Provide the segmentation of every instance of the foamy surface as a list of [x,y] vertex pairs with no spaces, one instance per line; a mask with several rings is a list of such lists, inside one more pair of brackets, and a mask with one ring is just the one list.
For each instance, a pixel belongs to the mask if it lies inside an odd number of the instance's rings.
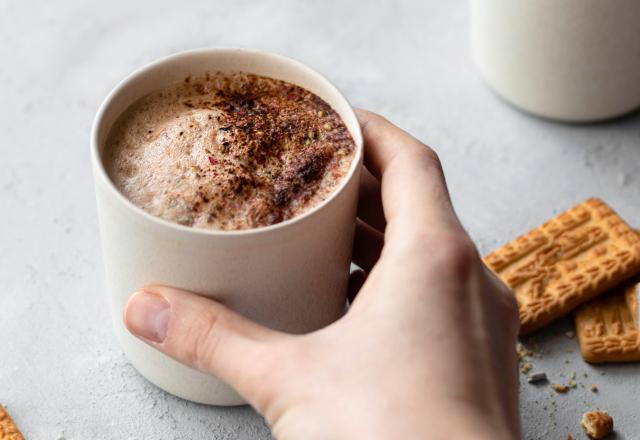
[[151,214],[184,225],[210,229],[233,230],[252,228],[273,224],[303,213],[327,198],[347,173],[352,161],[355,145],[345,125],[329,105],[307,90],[282,81],[241,73],[229,74],[213,73],[195,78],[191,78],[145,96],[132,105],[118,120],[109,135],[104,157],[108,174],[120,191],[135,204]]

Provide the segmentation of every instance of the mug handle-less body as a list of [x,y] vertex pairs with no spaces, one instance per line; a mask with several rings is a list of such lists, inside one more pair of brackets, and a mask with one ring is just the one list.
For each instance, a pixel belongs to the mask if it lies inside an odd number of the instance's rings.
[[[174,286],[215,298],[240,313],[266,326],[291,333],[305,333],[326,326],[340,317],[344,310],[355,222],[358,189],[363,155],[362,137],[357,119],[350,105],[338,90],[322,76],[298,62],[278,55],[248,49],[204,49],[173,55],[144,67],[127,78],[106,98],[95,119],[91,139],[92,159],[104,260],[114,326],[121,345],[129,360],[144,377],[159,387],[177,396],[200,403],[220,405],[243,405],[243,399],[223,382],[181,364],[143,343],[128,332],[122,323],[122,310],[127,299],[137,288],[154,283]],[[353,161],[347,175],[328,199],[299,216],[271,226],[239,231],[220,231],[191,228],[168,222],[144,212],[120,194],[108,177],[102,162],[103,149],[110,129],[118,117],[135,101],[150,92],[205,71],[243,71],[280,79],[303,87],[321,97],[342,117],[356,144]]]

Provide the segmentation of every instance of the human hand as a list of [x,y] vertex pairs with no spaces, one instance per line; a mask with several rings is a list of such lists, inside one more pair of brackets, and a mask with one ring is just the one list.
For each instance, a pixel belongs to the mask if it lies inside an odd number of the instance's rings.
[[[503,440],[519,438],[516,344],[518,317],[514,296],[482,263],[476,249],[456,217],[450,201],[440,164],[435,152],[373,112],[358,111],[366,145],[366,171],[363,180],[353,260],[369,273],[346,315],[331,325],[307,335],[291,335],[268,329],[250,321],[211,299],[164,286],[149,286],[134,294],[125,307],[124,319],[127,328],[145,342],[185,364],[228,381],[269,422],[278,440],[462,438]],[[354,273],[350,287],[352,294],[363,283],[362,273]]]

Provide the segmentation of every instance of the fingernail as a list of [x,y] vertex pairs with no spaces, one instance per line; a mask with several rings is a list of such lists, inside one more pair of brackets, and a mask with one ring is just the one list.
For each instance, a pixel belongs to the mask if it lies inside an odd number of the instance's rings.
[[130,299],[127,304],[124,316],[126,327],[135,335],[158,343],[163,342],[166,336],[170,311],[169,303],[160,296],[143,290],[134,294]]

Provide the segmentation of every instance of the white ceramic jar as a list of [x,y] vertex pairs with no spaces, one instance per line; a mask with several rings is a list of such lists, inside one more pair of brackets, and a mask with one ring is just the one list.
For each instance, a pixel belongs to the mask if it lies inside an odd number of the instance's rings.
[[607,119],[622,115],[640,107],[640,0],[471,0],[471,31],[473,54],[481,74],[492,89],[513,105],[536,115],[571,122],[586,122]]
[[[240,313],[264,325],[291,333],[304,333],[326,326],[344,313],[362,158],[362,135],[354,112],[342,94],[324,77],[300,63],[278,55],[247,49],[205,49],[176,54],[140,69],[121,82],[108,96],[98,111],[91,134],[91,151],[103,251],[114,326],[119,340],[130,361],[140,373],[157,386],[179,397],[206,404],[235,405],[244,403],[240,396],[221,381],[185,366],[146,345],[128,332],[122,322],[123,306],[130,295],[142,286],[153,283],[175,286],[215,298]],[[103,166],[102,155],[109,130],[125,109],[142,96],[191,75],[202,74],[207,71],[243,71],[288,81],[311,91],[326,101],[342,118],[356,143],[355,157],[347,176],[332,195],[322,203],[304,214],[272,226],[240,231],[217,231],[191,228],[172,223],[150,215],[128,201],[111,182]]]

